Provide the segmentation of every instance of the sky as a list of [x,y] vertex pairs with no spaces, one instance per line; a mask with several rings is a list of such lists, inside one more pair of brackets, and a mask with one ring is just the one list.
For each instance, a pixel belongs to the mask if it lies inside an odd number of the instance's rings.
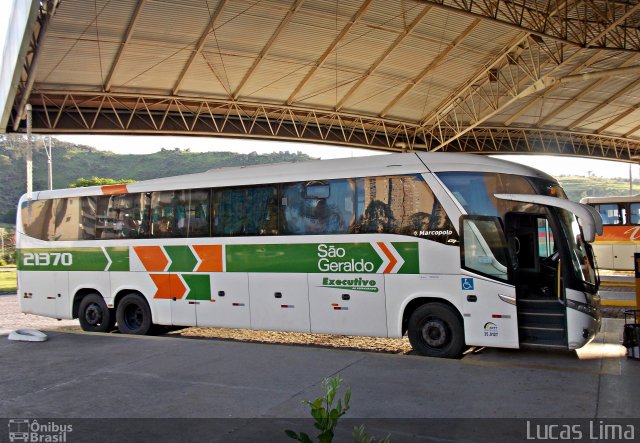
[[[260,154],[279,151],[302,152],[314,157],[325,159],[379,155],[383,152],[353,148],[341,147],[324,144],[317,144],[297,142],[283,142],[214,137],[136,136],[70,135],[54,135],[55,138],[73,143],[91,146],[101,150],[107,150],[121,154],[158,152],[161,148],[170,149],[176,148],[189,149],[194,152],[213,151],[230,151],[242,153],[256,152]],[[496,156],[496,157],[525,164],[541,170],[553,176],[568,175],[594,175],[604,177],[629,177],[630,164],[617,162],[570,157],[527,155]],[[10,15],[12,3],[31,0],[0,0],[0,47],[4,48],[4,42]],[[632,174],[634,178],[640,178],[640,168],[637,164],[632,166]]]

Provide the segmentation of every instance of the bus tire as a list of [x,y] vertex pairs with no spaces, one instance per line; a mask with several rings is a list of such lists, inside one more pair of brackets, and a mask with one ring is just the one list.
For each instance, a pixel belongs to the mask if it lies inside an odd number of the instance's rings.
[[427,303],[417,308],[410,317],[408,327],[408,337],[413,349],[420,355],[445,358],[460,358],[465,345],[464,330],[457,313],[449,306],[442,303]]
[[117,307],[116,314],[118,329],[122,334],[139,335],[147,335],[153,327],[150,309],[145,299],[141,295],[134,293],[130,293],[123,298],[119,303]]
[[109,332],[115,327],[115,316],[113,311],[108,308],[102,297],[96,293],[90,293],[82,298],[78,311],[78,318],[81,326],[84,331],[93,332]]

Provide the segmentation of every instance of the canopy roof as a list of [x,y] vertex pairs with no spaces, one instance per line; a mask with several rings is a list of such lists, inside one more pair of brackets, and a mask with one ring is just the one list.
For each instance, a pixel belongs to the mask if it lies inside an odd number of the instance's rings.
[[555,153],[632,160],[640,148],[640,6],[637,0],[515,0],[448,0],[436,1],[390,0],[46,0],[34,16],[25,36],[31,42],[18,66],[21,77],[13,91],[11,115],[3,115],[2,123],[7,132],[25,131],[25,104],[33,105],[33,132],[48,133],[173,134],[216,135],[319,141],[386,150]]

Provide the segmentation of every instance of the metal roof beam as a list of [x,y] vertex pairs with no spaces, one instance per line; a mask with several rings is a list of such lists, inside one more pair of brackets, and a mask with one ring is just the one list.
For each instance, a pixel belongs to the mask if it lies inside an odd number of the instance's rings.
[[[542,127],[550,120],[554,118],[565,110],[572,106],[589,93],[597,88],[602,86],[607,80],[607,78],[602,78],[584,88],[577,94],[562,105],[556,108],[544,117],[540,119],[536,125],[536,127]],[[634,55],[624,62],[621,67],[626,67],[637,61],[640,55]]]
[[124,42],[121,42],[120,47],[105,81],[103,88],[104,91],[108,92],[111,88],[113,78],[118,68],[123,55],[129,44],[142,9],[143,9],[146,0],[139,0],[137,4],[126,31]]
[[614,94],[610,96],[599,105],[595,107],[589,111],[583,114],[564,129],[573,130],[583,125],[586,120],[612,103],[619,98],[625,95],[629,92],[639,87],[640,87],[640,80],[636,80],[619,90]]
[[236,100],[241,93],[244,87],[261,62],[269,52],[277,39],[292,19],[294,14],[299,10],[304,0],[295,0],[285,16],[280,22],[278,26],[254,61],[252,65],[245,74],[233,94],[233,99]]
[[403,31],[403,32],[398,35],[394,41],[369,68],[349,90],[345,93],[336,106],[336,110],[340,111],[343,107],[345,103],[355,92],[379,67],[387,58],[404,40],[412,32],[431,9],[431,6],[426,6]]
[[38,19],[40,23],[40,27],[38,35],[36,39],[32,40],[33,48],[33,54],[27,69],[26,83],[21,91],[21,99],[16,109],[16,113],[13,122],[13,128],[15,132],[24,116],[26,104],[28,103],[35,80],[36,74],[41,57],[42,51],[38,50],[42,44],[52,18],[59,4],[58,0],[50,0],[41,3],[40,16]]
[[286,101],[287,105],[291,105],[298,94],[316,72],[326,61],[332,52],[336,49],[338,45],[365,13],[369,7],[373,0],[365,0],[358,10],[347,24],[315,63],[313,67],[308,72],[300,83],[295,88]]
[[173,95],[177,95],[182,85],[182,84],[192,65],[195,60],[200,54],[210,33],[213,31],[216,22],[220,16],[226,4],[227,0],[220,0],[216,9],[211,16],[209,21],[192,52],[187,62],[184,66],[173,88],[172,93]]
[[[542,2],[488,0],[420,0],[424,3],[432,4],[447,11],[482,18],[542,37],[585,48],[592,48],[640,52],[639,6],[630,2],[624,2],[609,0],[563,2],[549,1],[543,2],[544,8],[537,8]],[[575,5],[580,5],[580,14],[572,14]],[[604,5],[608,15],[603,14],[598,4]],[[594,15],[599,18],[594,21]]]
[[[518,110],[513,112],[509,118],[505,121],[505,125],[509,126],[517,119],[530,109],[537,104],[560,86],[560,84],[558,83],[548,88],[540,95],[532,99]],[[601,56],[600,52],[597,52],[589,58],[574,69],[573,68],[572,73],[577,73],[584,68],[600,58]],[[552,69],[546,76],[550,76],[555,72],[556,72],[565,64],[570,62],[581,55],[581,51],[579,49],[566,59],[565,59],[563,64],[559,64]],[[539,127],[539,124],[535,126]]]

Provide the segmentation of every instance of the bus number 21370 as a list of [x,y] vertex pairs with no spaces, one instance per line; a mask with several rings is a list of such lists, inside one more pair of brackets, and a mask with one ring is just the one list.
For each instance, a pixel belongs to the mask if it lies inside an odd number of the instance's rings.
[[73,258],[71,253],[48,252],[34,253],[27,252],[23,254],[23,266],[71,266],[73,262]]

